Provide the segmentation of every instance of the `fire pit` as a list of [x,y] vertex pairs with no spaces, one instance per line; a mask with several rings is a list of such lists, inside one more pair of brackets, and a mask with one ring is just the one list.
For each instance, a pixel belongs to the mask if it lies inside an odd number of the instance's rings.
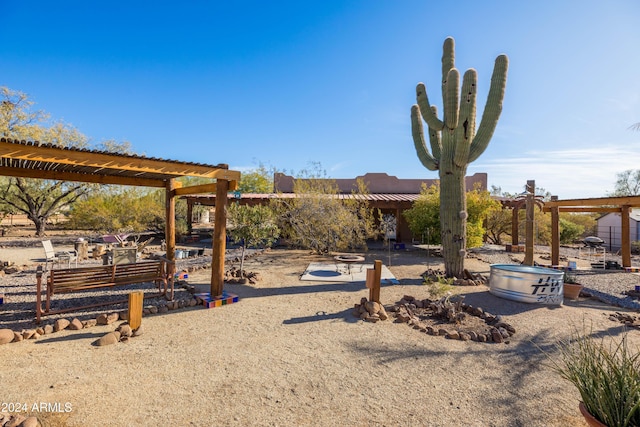
[[[347,265],[347,274],[351,274],[351,266],[356,263],[362,263],[366,259],[362,256],[356,255],[338,255],[334,256],[334,260],[338,263],[343,263]],[[339,271],[337,264],[336,266],[336,270]]]

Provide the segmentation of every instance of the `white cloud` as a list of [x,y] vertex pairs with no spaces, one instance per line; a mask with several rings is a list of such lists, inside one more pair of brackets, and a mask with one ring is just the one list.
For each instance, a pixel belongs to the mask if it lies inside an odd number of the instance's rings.
[[511,192],[521,191],[527,180],[534,179],[536,184],[562,199],[592,197],[603,197],[613,190],[617,173],[630,169],[638,169],[640,153],[628,146],[607,145],[601,147],[546,151],[533,150],[524,152],[522,156],[487,159],[480,158],[476,163],[470,165],[469,172],[487,172],[489,177],[489,185],[500,186],[504,191]]

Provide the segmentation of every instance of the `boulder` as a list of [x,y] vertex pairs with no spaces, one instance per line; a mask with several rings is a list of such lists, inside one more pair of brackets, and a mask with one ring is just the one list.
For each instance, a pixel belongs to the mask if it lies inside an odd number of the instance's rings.
[[83,325],[81,321],[77,318],[74,318],[71,322],[68,327],[68,329],[73,330],[78,330],[83,329]]
[[35,329],[31,329],[27,330],[24,330],[22,333],[23,339],[27,340],[31,338],[36,333]]
[[53,331],[56,332],[66,329],[70,324],[70,321],[66,319],[57,319],[54,324]]
[[111,332],[106,334],[93,343],[97,346],[104,346],[114,344],[118,342],[119,340],[119,333],[117,336],[115,332]]

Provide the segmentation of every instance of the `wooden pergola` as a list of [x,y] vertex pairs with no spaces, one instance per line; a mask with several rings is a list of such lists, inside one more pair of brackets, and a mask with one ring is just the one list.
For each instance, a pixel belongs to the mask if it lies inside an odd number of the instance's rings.
[[[133,155],[127,155],[94,150],[58,146],[54,145],[0,138],[0,175],[5,176],[104,184],[164,188],[166,192],[166,225],[165,234],[167,249],[167,258],[173,261],[175,257],[175,199],[179,196],[203,193],[215,193],[220,206],[226,206],[227,193],[236,189],[241,172],[229,170],[227,164],[210,165],[169,160]],[[214,228],[211,285],[211,296],[222,296],[224,284],[224,263],[226,247],[226,209],[217,208],[215,212],[215,224]],[[211,183],[187,187],[182,187],[176,179],[187,176],[213,179]]]
[[551,257],[552,265],[559,265],[559,212],[599,212],[604,213],[617,212],[621,214],[621,245],[622,267],[631,267],[631,248],[629,215],[632,207],[640,207],[640,196],[576,199],[558,200],[558,196],[552,196],[550,201],[545,202],[543,211],[551,213],[552,236]]

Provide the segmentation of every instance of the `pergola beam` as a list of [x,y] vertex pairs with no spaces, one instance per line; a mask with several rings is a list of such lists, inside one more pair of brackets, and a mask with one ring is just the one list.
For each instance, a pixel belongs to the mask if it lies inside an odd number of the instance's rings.
[[80,182],[110,185],[141,186],[145,187],[164,188],[166,185],[166,181],[155,179],[109,175],[92,174],[88,174],[69,172],[62,172],[47,170],[36,171],[29,169],[24,169],[8,167],[0,167],[0,175],[14,177],[32,178],[41,179]]
[[146,173],[158,173],[177,177],[184,176],[190,176],[210,178],[220,178],[230,180],[239,180],[240,172],[228,170],[228,164],[218,164],[215,169],[210,166],[179,162],[173,162],[139,156],[129,156],[90,151],[86,150],[66,149],[54,146],[18,144],[10,143],[0,145],[0,157],[36,162],[53,163],[73,166],[115,169]]
[[[151,158],[140,156],[64,147],[34,142],[17,141],[2,137],[0,141],[0,176],[4,176],[104,184],[164,188],[166,196],[166,221],[165,236],[167,248],[167,258],[173,262],[175,255],[175,197],[180,194],[197,194],[200,190],[217,191],[217,198],[226,206],[226,192],[235,189],[241,175],[239,171],[229,170],[227,164],[209,165]],[[222,294],[224,282],[224,258],[226,247],[226,208],[216,209],[215,237],[213,243],[214,258],[212,262],[212,294],[216,296]],[[216,179],[216,183],[182,188],[177,179],[186,176]]]
[[601,207],[606,206],[615,206],[626,205],[632,207],[640,207],[640,196],[630,196],[626,197],[609,197],[601,198],[579,199],[571,199],[551,201],[545,202],[545,206],[550,207],[556,206],[560,207],[565,206],[576,207],[593,206],[597,206]]

